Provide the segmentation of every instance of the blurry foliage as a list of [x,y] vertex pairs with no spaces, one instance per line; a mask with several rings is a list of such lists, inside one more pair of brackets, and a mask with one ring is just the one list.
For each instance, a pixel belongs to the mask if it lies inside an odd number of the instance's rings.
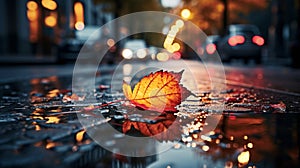
[[[223,13],[224,7],[223,0],[183,0],[183,3],[177,8],[172,10],[172,13],[179,15],[181,10],[185,8],[189,9],[192,13],[190,20],[208,34],[217,34],[221,32],[223,24]],[[101,3],[103,4],[107,4],[106,12],[110,12],[114,13],[116,17],[124,15],[135,12],[144,11],[163,11],[164,9],[161,5],[159,0],[149,0],[145,1],[137,0],[94,0],[94,3],[97,4]],[[228,18],[229,24],[236,23],[247,23],[243,16],[247,15],[252,11],[266,9],[270,0],[227,0],[228,6]],[[163,23],[158,23],[146,21],[143,23],[135,23],[138,25],[132,25],[132,27],[140,25],[146,26],[163,25]]]
[[137,0],[124,0],[126,1],[122,1],[122,8],[121,15],[123,15],[135,12],[146,11],[158,11],[162,10],[162,8],[160,4],[159,5],[158,0],[149,0],[145,1]]
[[108,4],[106,5],[111,7],[107,9],[107,12],[112,12],[116,14],[116,16],[120,16],[135,12],[146,11],[160,11],[163,9],[159,2],[159,0],[149,0],[145,1],[137,0],[94,0],[92,1],[96,4]]
[[[180,14],[180,10],[184,8],[190,9],[192,13],[190,20],[201,28],[201,29],[210,34],[214,34],[218,33],[218,31],[222,29],[223,11],[224,9],[223,0],[184,0],[184,5],[178,9],[177,8],[177,13]],[[243,19],[242,15],[246,15],[255,10],[262,10],[267,8],[269,1],[267,0],[227,0],[228,4],[228,13],[229,11],[228,19],[229,23],[247,23],[247,21]]]

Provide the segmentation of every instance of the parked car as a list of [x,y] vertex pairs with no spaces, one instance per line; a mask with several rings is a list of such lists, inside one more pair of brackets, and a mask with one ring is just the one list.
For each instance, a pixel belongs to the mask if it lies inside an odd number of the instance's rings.
[[249,59],[254,59],[257,64],[260,64],[262,59],[262,49],[265,43],[265,41],[260,32],[258,28],[254,25],[240,24],[236,24],[238,25],[230,25],[227,34],[219,41],[218,46],[219,53],[223,61],[227,61],[229,62],[233,59],[243,59],[245,63],[247,63]]
[[[88,26],[83,29],[84,30],[77,31],[77,29],[74,33],[74,37],[71,38],[67,38],[63,40],[62,41],[58,46],[58,50],[57,57],[58,62],[65,62],[69,60],[76,60],[79,53],[84,44],[87,43],[86,46],[89,47],[93,47],[93,46],[98,39],[100,39],[100,36],[101,34],[99,30],[99,27],[95,26]],[[90,35],[93,34],[93,36]]]
[[148,48],[147,50],[146,42],[144,40],[140,39],[132,39],[134,40],[129,40],[125,42],[123,47],[121,51],[121,54],[124,59],[129,60],[145,60],[150,58],[146,58],[149,56]]

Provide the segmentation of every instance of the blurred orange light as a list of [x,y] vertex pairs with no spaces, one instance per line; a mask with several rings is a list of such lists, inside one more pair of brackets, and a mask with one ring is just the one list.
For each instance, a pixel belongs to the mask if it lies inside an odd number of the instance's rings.
[[224,5],[220,3],[220,4],[217,5],[217,10],[218,12],[222,12],[224,9]]
[[45,25],[51,27],[52,27],[56,26],[57,22],[56,18],[53,16],[47,16],[45,19]]
[[78,30],[83,30],[85,26],[84,23],[79,21],[80,22],[76,22],[75,25],[75,29]]
[[46,145],[46,149],[49,149],[55,147],[57,145],[53,142],[48,142]]
[[32,11],[34,11],[38,9],[38,4],[36,2],[32,1],[28,1],[27,4],[27,8]]
[[33,21],[37,20],[38,16],[38,12],[36,11],[28,10],[27,13],[27,17],[29,21]]
[[55,10],[57,7],[57,3],[55,1],[51,0],[42,0],[41,2],[43,7],[44,7],[50,10]]
[[77,22],[83,22],[84,20],[84,11],[83,6],[81,2],[76,2],[74,5],[74,10],[76,21]]
[[44,117],[47,119],[46,123],[59,123],[60,120],[61,119],[55,116],[50,116],[48,117]]
[[84,133],[87,131],[83,130],[76,133],[76,141],[78,142],[82,142],[84,135]]

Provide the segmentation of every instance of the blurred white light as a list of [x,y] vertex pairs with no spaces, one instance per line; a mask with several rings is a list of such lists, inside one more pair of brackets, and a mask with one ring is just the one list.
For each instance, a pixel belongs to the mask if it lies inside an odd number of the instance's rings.
[[209,146],[205,145],[203,147],[202,145],[202,150],[206,152],[209,150]]
[[131,59],[133,56],[133,52],[129,49],[124,49],[122,52],[122,54],[123,58],[127,59]]
[[79,30],[83,30],[85,27],[85,26],[83,22],[76,22],[75,25],[75,29],[81,31]]
[[154,60],[155,60],[156,55],[155,54],[151,54],[151,59]]
[[250,158],[250,152],[248,151],[243,151],[245,152],[241,152],[238,157],[239,158],[237,158],[239,163],[243,165],[245,165],[249,162]]
[[161,0],[161,3],[163,7],[169,8],[173,8],[179,5],[180,1],[181,0]]
[[133,67],[131,64],[124,64],[123,67],[123,75],[125,76],[129,76],[131,74]]
[[189,19],[191,15],[191,11],[188,9],[183,9],[181,12],[181,16],[185,19]]
[[177,26],[178,25],[174,25],[172,26],[171,27],[171,31],[175,33],[175,34],[178,33],[179,29]]
[[115,41],[112,39],[108,39],[107,41],[107,45],[110,47],[114,46],[115,45]]
[[184,22],[182,20],[178,19],[175,24],[177,24],[175,25],[179,28],[182,28],[184,26]]
[[160,61],[165,61],[169,60],[169,55],[166,53],[161,53],[163,52],[157,54],[157,60]]
[[168,32],[169,30],[169,27],[165,26],[162,31],[162,32],[165,36]]
[[141,49],[137,50],[137,54],[136,52],[138,58],[140,58],[141,59],[146,57],[147,53],[145,49]]

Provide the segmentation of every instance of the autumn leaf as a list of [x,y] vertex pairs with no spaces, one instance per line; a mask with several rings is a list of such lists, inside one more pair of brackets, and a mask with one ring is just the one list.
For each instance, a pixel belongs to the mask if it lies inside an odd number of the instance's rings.
[[178,73],[163,71],[161,70],[144,77],[135,85],[133,91],[130,85],[125,82],[123,84],[123,91],[125,96],[131,103],[140,108],[147,110],[152,110],[160,112],[176,112],[177,110],[175,107],[178,105],[192,93],[180,84],[181,79],[183,71]]

